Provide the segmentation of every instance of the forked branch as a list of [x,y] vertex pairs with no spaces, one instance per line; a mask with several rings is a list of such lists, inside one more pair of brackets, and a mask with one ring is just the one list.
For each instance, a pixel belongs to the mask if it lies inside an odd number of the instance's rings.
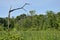
[[22,7],[10,10],[9,9],[9,13],[13,12],[13,11],[21,9],[26,10],[23,8],[27,5],[29,5],[29,3],[25,3]]

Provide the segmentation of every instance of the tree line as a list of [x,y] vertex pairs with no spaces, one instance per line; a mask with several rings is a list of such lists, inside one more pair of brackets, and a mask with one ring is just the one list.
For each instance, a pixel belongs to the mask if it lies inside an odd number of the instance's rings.
[[[47,11],[46,14],[39,14],[38,16],[35,10],[31,10],[31,12],[30,10],[28,14],[30,15],[23,14],[16,16],[16,18],[13,17],[11,18],[10,19],[9,29],[12,30],[24,30],[22,31],[30,30],[34,30],[32,31],[37,30],[35,31],[41,30],[54,29],[60,30],[60,12],[54,13],[56,12],[51,11]],[[7,30],[8,26],[8,20],[7,22],[8,18],[9,17],[4,18],[0,17],[0,31],[3,30]]]

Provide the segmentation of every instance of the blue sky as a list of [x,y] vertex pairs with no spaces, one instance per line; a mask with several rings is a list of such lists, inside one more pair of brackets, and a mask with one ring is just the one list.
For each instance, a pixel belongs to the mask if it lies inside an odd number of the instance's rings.
[[50,11],[51,10],[55,12],[59,12],[60,10],[60,0],[0,0],[0,17],[7,17],[8,16],[8,12],[11,5],[12,7],[12,9],[20,7],[23,5],[25,4],[23,3],[30,3],[30,5],[29,6],[25,6],[25,8],[27,11],[26,12],[23,10],[18,10],[11,13],[11,17],[14,16],[15,18],[18,14],[19,15],[23,13],[27,13],[26,14],[30,11],[28,10],[36,10],[36,13],[39,14],[45,14],[47,12],[45,11]]

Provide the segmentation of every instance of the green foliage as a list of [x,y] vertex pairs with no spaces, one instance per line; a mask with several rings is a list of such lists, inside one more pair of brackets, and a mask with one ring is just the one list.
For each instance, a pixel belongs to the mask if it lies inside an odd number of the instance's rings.
[[41,30],[43,31],[9,31],[11,32],[4,31],[0,31],[0,40],[60,40],[60,31],[55,30],[51,31],[53,30],[45,30],[47,31]]
[[56,13],[55,13],[52,11],[47,11],[47,13],[45,15],[41,14],[37,15],[35,11],[33,10],[29,11],[29,12],[31,15],[22,14],[18,16],[15,18],[10,18],[10,24],[9,29],[11,30],[7,31],[5,30],[7,30],[7,26],[8,22],[7,19],[9,18],[0,18],[0,40],[60,40],[60,12]]
[[9,32],[3,31],[1,32],[0,30],[0,40],[20,40],[20,34],[18,32],[16,35],[16,32]]
[[22,19],[26,18],[26,14],[22,14],[18,16],[14,19],[17,21],[21,20]]
[[[34,10],[32,10],[28,12],[32,15],[30,15],[22,14],[18,16],[15,18],[10,18],[10,31],[13,27],[13,29],[20,30],[31,30],[29,29],[33,30],[37,30],[35,31],[41,30],[52,29],[56,29],[60,30],[60,12],[57,12],[57,15],[55,12],[51,11],[47,11],[45,15],[41,14],[37,15],[36,11]],[[9,18],[0,18],[0,24],[4,26],[5,30],[4,28],[5,31],[7,29],[7,25],[8,21],[6,20]]]
[[4,28],[1,24],[0,26],[0,31],[3,31],[4,29]]

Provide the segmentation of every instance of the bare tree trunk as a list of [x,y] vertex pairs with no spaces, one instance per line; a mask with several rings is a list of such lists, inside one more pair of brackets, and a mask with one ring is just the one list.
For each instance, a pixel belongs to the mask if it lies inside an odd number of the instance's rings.
[[10,11],[8,14],[8,31],[9,31],[10,19]]

